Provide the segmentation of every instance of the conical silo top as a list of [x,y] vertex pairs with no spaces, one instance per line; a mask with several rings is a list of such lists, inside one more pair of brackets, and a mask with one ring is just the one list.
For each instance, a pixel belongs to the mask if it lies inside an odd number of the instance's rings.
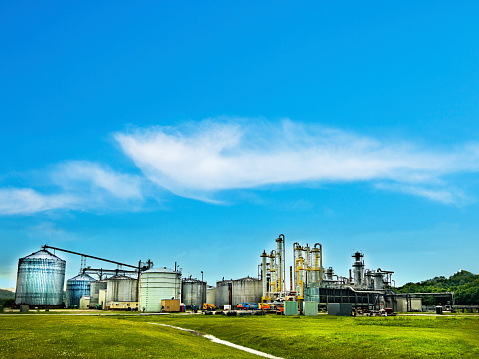
[[164,267],[159,267],[161,268],[152,268],[145,271],[143,272],[146,273],[179,273],[179,271],[176,271],[176,272],[172,269]]
[[87,281],[91,282],[96,280],[95,279],[87,274],[83,273],[81,273],[74,277],[69,279],[68,281]]
[[23,258],[24,259],[46,259],[60,261],[65,261],[47,250],[43,249]]

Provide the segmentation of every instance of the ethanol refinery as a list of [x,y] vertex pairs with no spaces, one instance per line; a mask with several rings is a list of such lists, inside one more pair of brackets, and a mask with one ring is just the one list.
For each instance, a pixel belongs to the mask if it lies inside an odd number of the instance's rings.
[[[214,311],[234,315],[241,313],[295,315],[299,314],[317,315],[320,310],[335,315],[357,315],[367,313],[393,313],[397,311],[422,311],[421,298],[412,294],[395,294],[393,286],[393,271],[366,268],[364,254],[358,251],[351,254],[351,269],[344,275],[336,274],[332,266],[326,267],[323,261],[323,246],[320,242],[312,245],[295,242],[290,245],[294,260],[288,268],[286,261],[287,246],[284,234],[280,234],[275,240],[272,250],[259,252],[258,277],[247,277],[235,279],[221,279],[213,286],[206,283],[203,278],[183,277],[181,268],[156,267],[151,260],[134,265],[45,245],[38,251],[20,259],[18,265],[15,305],[21,309],[60,309],[58,308],[137,311],[148,313],[192,311],[204,310],[207,315]],[[67,262],[57,252],[73,254],[81,258],[80,270],[77,275],[64,281]],[[105,263],[105,267],[93,268],[85,265],[88,257]],[[446,293],[453,303],[454,293]],[[116,269],[107,268],[116,264]]]

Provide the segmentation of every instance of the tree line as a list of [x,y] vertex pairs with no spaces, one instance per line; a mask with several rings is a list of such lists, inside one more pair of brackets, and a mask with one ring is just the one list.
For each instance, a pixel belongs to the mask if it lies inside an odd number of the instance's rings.
[[[439,292],[454,292],[455,302],[457,304],[474,305],[479,305],[479,276],[465,270],[461,270],[448,278],[441,276],[426,280],[421,282],[415,283],[410,282],[401,287],[395,289],[397,293],[416,293]],[[425,297],[423,301],[424,304],[439,304],[442,298]]]

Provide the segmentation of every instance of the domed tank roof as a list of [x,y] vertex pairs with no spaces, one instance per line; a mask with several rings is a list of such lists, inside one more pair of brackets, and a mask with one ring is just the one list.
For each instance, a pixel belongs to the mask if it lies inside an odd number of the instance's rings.
[[134,278],[127,276],[123,275],[119,275],[117,276],[113,276],[105,280],[108,280],[106,281],[119,280],[136,280],[136,278]]
[[96,280],[95,279],[87,274],[83,273],[82,273],[72,278],[68,279],[68,281],[87,281],[91,282]]
[[175,272],[173,269],[170,269],[165,267],[161,267],[159,268],[152,268],[143,272],[144,273],[181,273],[178,271]]
[[21,259],[48,259],[52,260],[65,261],[47,250],[43,249],[33,253],[30,255],[23,258]]

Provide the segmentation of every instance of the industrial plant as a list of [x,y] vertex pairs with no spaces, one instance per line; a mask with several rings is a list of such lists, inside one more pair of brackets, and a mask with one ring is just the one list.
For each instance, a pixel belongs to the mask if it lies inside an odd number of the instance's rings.
[[[331,265],[326,270],[323,264],[323,247],[321,243],[310,244],[292,243],[293,263],[288,267],[286,263],[286,244],[284,235],[280,234],[275,241],[275,247],[270,252],[265,250],[259,255],[258,278],[250,277],[217,281],[215,286],[208,286],[202,278],[182,277],[182,270],[175,264],[175,268],[155,267],[150,260],[133,265],[46,245],[38,251],[19,260],[18,266],[15,305],[25,311],[31,308],[45,309],[66,308],[138,311],[147,313],[193,311],[203,310],[208,314],[215,310],[232,315],[250,313],[258,314],[317,315],[320,310],[332,315],[391,314],[398,311],[422,311],[421,298],[414,295],[396,294],[393,288],[392,271],[366,268],[363,253],[357,251],[352,254],[352,266],[347,275],[337,275]],[[81,256],[81,263],[79,273],[65,282],[66,261],[57,256],[57,251]],[[86,265],[86,258],[91,258],[109,265],[116,265],[117,269],[105,268],[92,268]],[[453,293],[448,293],[453,305],[454,301]],[[289,287],[285,284],[289,274]]]

